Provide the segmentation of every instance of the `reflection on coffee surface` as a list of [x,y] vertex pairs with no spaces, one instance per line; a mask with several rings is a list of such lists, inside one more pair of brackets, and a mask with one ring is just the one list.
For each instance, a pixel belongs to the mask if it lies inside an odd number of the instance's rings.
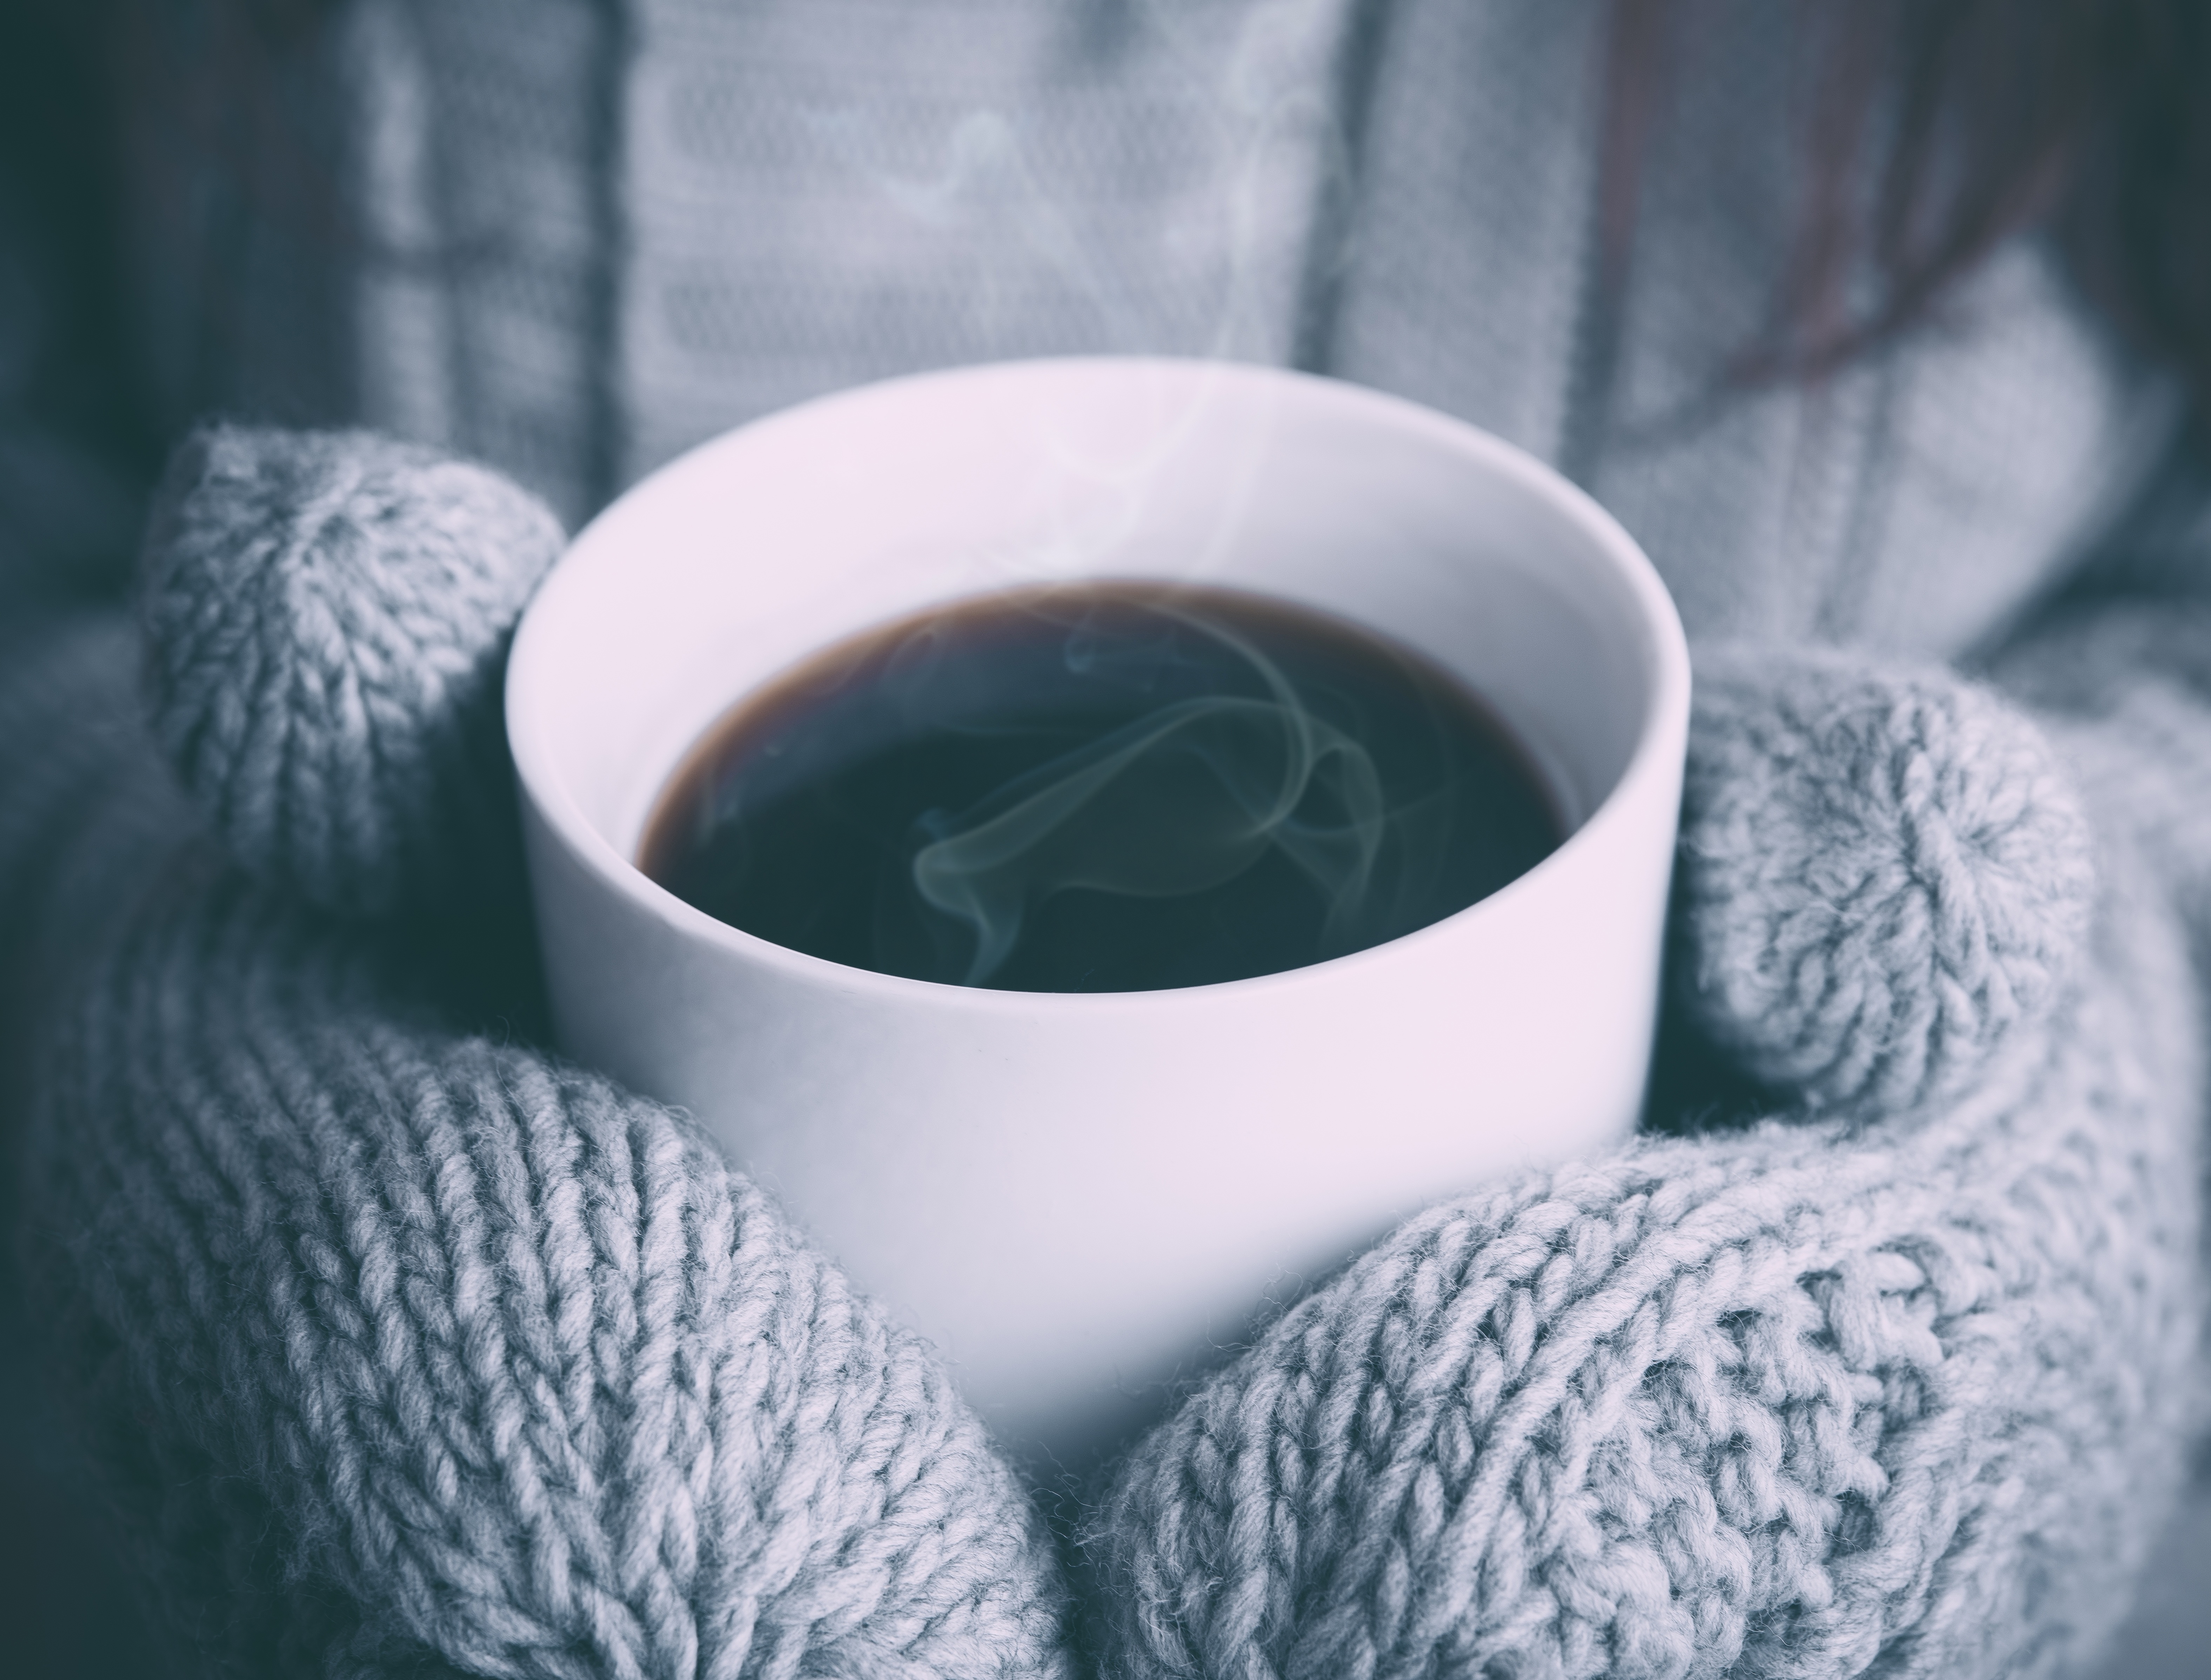
[[1295,968],[1397,938],[1475,903],[1534,866],[1560,842],[1559,819],[1519,752],[1475,698],[1424,657],[1339,619],[1258,595],[1219,589],[1109,583],[1004,592],[914,617],[843,642],[737,704],[708,731],[663,792],[640,849],[645,873],[706,913],[774,943],[853,966],[917,979],[1027,991],[1136,991],[1208,984]]

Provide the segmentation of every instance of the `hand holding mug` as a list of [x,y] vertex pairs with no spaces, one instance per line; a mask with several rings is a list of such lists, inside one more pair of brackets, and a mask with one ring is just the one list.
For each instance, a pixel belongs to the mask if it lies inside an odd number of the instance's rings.
[[[257,884],[187,837],[134,869],[105,958],[56,1007],[55,1053],[40,1089],[33,1233],[68,1389],[144,1523],[223,1538],[164,1583],[177,1609],[256,1662],[276,1649],[529,1672],[560,1662],[736,1664],[771,1648],[833,1665],[897,1659],[945,1673],[1064,1672],[1058,1592],[1027,1503],[930,1351],[849,1288],[678,1115],[460,1023],[485,1018],[483,995],[445,982],[449,919],[520,876],[515,832],[486,811],[476,770],[497,689],[367,685],[376,705],[254,707],[253,695],[340,696],[361,676],[327,625],[376,620],[394,656],[416,638],[495,672],[506,624],[447,574],[542,564],[542,548],[467,547],[409,522],[467,470],[374,439],[235,433],[170,491],[181,541],[150,555],[151,660],[196,662],[194,639],[246,613],[253,652],[161,725],[179,742],[223,720],[282,719],[238,754],[185,758],[195,795]],[[1683,944],[1708,1030],[1780,1085],[1802,1078],[1826,1119],[1690,1139],[1647,1139],[1429,1211],[1296,1307],[1124,1464],[1099,1520],[1117,1659],[1137,1673],[1488,1652],[1635,1650],[1724,1665],[1754,1633],[1813,1665],[1908,1633],[1935,1663],[2001,1660],[1938,1636],[2015,1624],[1972,1592],[2016,1578],[2023,1545],[2068,1544],[2084,1593],[2171,1462],[2171,1364],[2185,1357],[2169,1293],[2111,1290],[2094,1271],[2044,1281],[2025,1318],[2004,1290],[2038,1236],[2014,1216],[2055,1194],[2081,1217],[2166,1231],[2185,1196],[2153,1087],[2116,1112],[2077,1099],[2099,1069],[2172,1063],[2182,953],[2122,902],[2089,953],[2078,949],[2090,873],[2080,822],[2038,734],[2000,703],[1944,675],[1771,655],[1721,669],[1693,729]],[[1853,958],[1869,1007],[1820,1039],[1823,994],[1729,973],[1726,958],[1791,932],[1772,882],[1851,861],[1899,917],[1942,907],[1940,943],[1870,942]],[[2066,1443],[2065,1525],[1924,1521],[1966,1509],[2038,1443]],[[427,878],[379,865],[368,832],[439,837],[466,865]],[[1965,952],[2004,1010],[1912,1013]],[[2130,1194],[2080,1194],[2068,1163],[2110,1162],[2116,1134],[2146,1169]],[[2006,1395],[2020,1428],[1996,1438],[1960,1429],[1956,1387]],[[1932,1560],[1966,1598],[1959,1615],[1884,1586]],[[2063,1322],[2110,1360],[2050,1367],[2035,1327]],[[2071,894],[2027,902],[2008,862],[2036,854]],[[68,855],[89,871],[118,843],[110,822]],[[1828,1585],[1832,1613],[1790,1617],[1808,1574]],[[1762,1423],[1781,1403],[1824,1453]],[[2100,1372],[2139,1376],[2115,1412]],[[1980,1441],[1977,1472],[1942,1445]],[[1897,1060],[1912,1031],[1940,1055]],[[240,594],[241,571],[287,586]]]
[[[1239,1341],[1269,1297],[1336,1266],[1408,1215],[1513,1167],[1568,1159],[1626,1136],[1639,1114],[1653,1025],[1688,696],[1687,658],[1674,610],[1648,561],[1594,504],[1530,456],[1444,416],[1339,383],[1227,364],[1077,360],[1004,365],[894,382],[812,403],[708,444],[634,489],[580,535],[524,619],[506,692],[554,1020],[571,1054],[695,1114],[839,1260],[941,1347],[987,1421],[1017,1449],[1078,1464],[1160,1405],[1165,1387]],[[721,922],[653,882],[636,865],[661,790],[730,704],[857,633],[961,601],[1101,582],[1248,592],[1388,638],[1481,698],[1524,756],[1568,835],[1556,850],[1480,901],[1382,944],[1231,982],[1081,994],[930,983],[821,959]]]

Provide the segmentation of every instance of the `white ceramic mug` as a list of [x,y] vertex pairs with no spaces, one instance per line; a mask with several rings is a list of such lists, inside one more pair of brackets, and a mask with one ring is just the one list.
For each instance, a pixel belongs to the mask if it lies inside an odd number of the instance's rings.
[[[1117,1436],[1272,1299],[1331,1268],[1418,1208],[1512,1168],[1600,1149],[1633,1127],[1647,1072],[1687,723],[1689,670],[1679,620],[1656,573],[1629,537],[1584,494],[1523,452],[1445,416],[1345,384],[1243,365],[1077,359],[999,365],[897,380],[809,403],[710,441],[631,490],[583,531],[530,607],[512,652],[506,700],[548,977],[562,1046],[637,1089],[689,1109],[853,1275],[938,1344],[982,1411],[1019,1452],[1069,1459]],[[646,821],[673,769],[730,704],[836,640],[930,606],[1012,586],[1092,577],[1211,583],[1269,594],[1368,626],[1431,656],[1487,698],[1542,774],[1572,831],[1548,860],[1482,902],[1396,940],[1300,969],[1224,984],[1135,994],[1037,994],[942,985],[858,970],[774,946],[694,909],[633,867]]]

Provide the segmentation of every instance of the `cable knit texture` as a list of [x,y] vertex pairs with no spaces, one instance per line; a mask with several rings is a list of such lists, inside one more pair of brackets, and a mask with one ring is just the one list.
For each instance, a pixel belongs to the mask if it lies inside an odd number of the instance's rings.
[[[2099,745],[2091,711],[2044,737],[1992,692],[1926,669],[1706,650],[1683,854],[1689,1006],[1791,1097],[1796,1121],[1660,1138],[1431,1211],[1288,1311],[1121,1463],[1087,1526],[1103,1672],[1142,1677],[2056,1675],[2096,1648],[2179,1476],[2197,1346],[2198,999],[2145,828],[2114,801],[2092,847],[2057,755]],[[83,774],[27,777],[21,758],[125,679],[111,633],[90,630],[52,662],[74,675],[10,700],[10,785],[51,790],[23,826],[54,835],[34,886],[84,908],[48,933],[90,953],[53,1018],[30,1163],[32,1257],[62,1380],[128,1508],[181,1642],[216,1673],[555,1676],[1052,1676],[1076,1668],[1040,1520],[934,1357],[851,1290],[681,1118],[517,1042],[432,924],[348,922],[306,904],[405,902],[379,860],[330,845],[312,799],[375,802],[369,834],[449,834],[485,813],[437,776],[380,777],[388,740],[439,739],[475,686],[416,681],[218,739],[173,721],[251,716],[239,695],[324,697],[332,624],[379,625],[380,669],[409,667],[402,634],[488,683],[509,626],[482,601],[522,599],[542,555],[479,522],[450,615],[407,548],[448,467],[348,438],[258,437],[245,481],[330,485],[312,528],[348,531],[342,566],[306,563],[299,509],[276,493],[182,498],[154,532],[150,668],[195,674],[155,696],[193,789],[256,879],[199,835],[119,724]],[[131,789],[153,817],[123,822],[90,786]],[[219,621],[234,652],[186,657]]]

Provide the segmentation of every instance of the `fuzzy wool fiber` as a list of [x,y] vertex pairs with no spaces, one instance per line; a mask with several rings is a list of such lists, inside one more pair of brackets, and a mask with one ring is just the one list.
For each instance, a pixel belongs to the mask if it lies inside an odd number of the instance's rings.
[[[2138,626],[2117,665],[2076,638],[2022,649],[1999,675],[2048,710],[2039,723],[1995,687],[1838,655],[1700,649],[1677,930],[1679,1015],[1766,1093],[1750,1123],[1677,1116],[1614,1152],[1431,1209],[1285,1311],[1112,1468],[1084,1523],[1092,1602],[1072,1611],[1039,1515],[930,1349],[895,1327],[681,1118],[538,1050],[525,948],[486,964],[465,900],[510,892],[520,862],[505,807],[478,784],[483,709],[515,612],[550,554],[549,520],[489,476],[366,437],[221,430],[187,447],[156,511],[140,641],[98,619],[14,654],[0,692],[0,865],[13,940],[71,965],[51,1003],[27,1176],[33,1274],[61,1383],[134,1527],[170,1618],[209,1672],[379,1676],[1204,1676],[1208,1677],[2059,1675],[2094,1653],[2178,1483],[2200,1367],[2200,1007],[2179,911],[2204,901],[2211,836],[2184,778],[2098,778],[2151,715],[2169,764],[2211,768],[2202,669]],[[130,666],[153,673],[153,726],[133,720]]]

